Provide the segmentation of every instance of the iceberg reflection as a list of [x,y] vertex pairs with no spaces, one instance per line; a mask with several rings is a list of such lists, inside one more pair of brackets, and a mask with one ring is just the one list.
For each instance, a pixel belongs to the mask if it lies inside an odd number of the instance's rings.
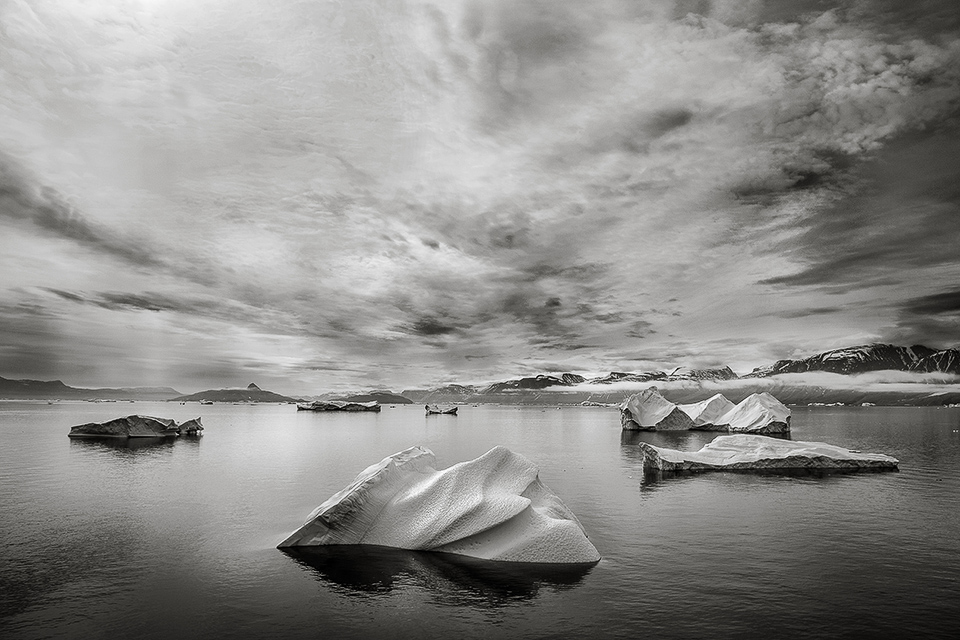
[[536,598],[541,589],[562,590],[571,589],[579,585],[596,564],[558,564],[520,563],[484,560],[453,554],[424,551],[414,551],[370,545],[341,545],[334,546],[286,548],[282,550],[318,579],[349,595],[364,597],[383,596],[399,589],[414,587],[428,592],[438,604],[454,606],[497,607]]
[[188,446],[199,446],[202,438],[198,436],[159,436],[155,437],[135,437],[131,438],[119,437],[99,437],[71,438],[69,442],[70,446],[89,449],[113,450],[118,453],[123,452],[133,452],[139,450],[162,450],[173,447],[175,443],[188,443]]

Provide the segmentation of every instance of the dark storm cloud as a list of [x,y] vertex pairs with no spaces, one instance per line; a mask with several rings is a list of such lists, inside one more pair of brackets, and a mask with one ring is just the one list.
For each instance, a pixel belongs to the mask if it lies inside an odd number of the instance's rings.
[[10,158],[0,154],[0,217],[17,222],[28,222],[48,233],[69,240],[96,251],[107,254],[133,265],[151,267],[164,267],[166,262],[158,258],[153,248],[145,247],[143,242],[137,242],[114,233],[108,229],[87,220],[64,200],[54,189],[41,186],[27,179]]
[[656,333],[651,322],[641,320],[631,323],[630,327],[626,334],[628,337],[640,339],[645,338],[650,335]]
[[194,303],[188,303],[165,296],[153,294],[101,293],[89,296],[54,288],[45,288],[45,290],[65,300],[75,302],[95,305],[108,310],[135,310],[180,312],[193,314],[198,311],[199,306]]
[[930,37],[940,34],[955,32],[960,28],[960,5],[953,0],[913,0],[906,2],[899,0],[858,0],[839,3],[850,8],[850,16],[855,19],[874,23],[906,32],[916,37]]
[[16,304],[0,303],[0,362],[4,371],[13,373],[17,377],[47,379],[58,376],[62,360],[66,355],[63,343],[63,337],[57,329],[56,322],[58,315],[41,305],[21,302]]
[[952,313],[960,313],[960,290],[954,290],[941,293],[924,296],[908,300],[904,305],[904,311],[916,314],[930,314],[934,315]]
[[414,323],[411,328],[412,333],[422,336],[434,336],[450,334],[456,331],[457,327],[451,324],[446,323],[439,319],[434,317],[423,317]]
[[905,344],[923,343],[933,347],[957,347],[960,343],[960,289],[952,289],[937,293],[913,298],[906,301],[901,305],[895,326],[885,331],[885,337],[891,341],[898,341]]
[[921,344],[934,348],[960,348],[960,316],[919,316],[908,313],[902,313],[894,326],[883,331],[882,336],[883,341],[895,344]]
[[956,267],[960,241],[960,166],[955,161],[960,155],[960,130],[921,132],[904,136],[877,154],[874,160],[856,169],[857,194],[842,196],[834,205],[812,211],[803,224],[806,230],[795,239],[773,248],[805,265],[799,272],[765,279],[760,283],[785,287],[816,286],[866,287],[912,280],[918,269]]
[[743,204],[773,205],[792,195],[818,189],[827,189],[831,192],[841,194],[848,192],[852,189],[850,171],[856,164],[856,157],[835,149],[818,148],[818,149],[798,150],[787,160],[776,166],[768,167],[765,173],[752,175],[730,186],[730,192],[734,199]]
[[617,151],[633,154],[644,154],[648,152],[650,143],[661,138],[678,129],[690,124],[694,117],[693,111],[683,107],[667,107],[654,110],[650,112],[644,111],[620,113],[614,118],[603,120],[594,127],[583,132],[576,143],[562,145],[557,149],[554,161],[561,160],[569,162],[572,154],[579,152],[591,155],[600,155]]
[[278,334],[291,334],[306,329],[300,321],[283,314],[272,313],[268,310],[231,300],[210,296],[195,296],[187,295],[173,296],[149,292],[141,293],[115,292],[98,292],[90,294],[45,287],[44,290],[70,302],[94,306],[111,311],[139,311],[162,312],[177,314],[192,318],[203,318],[241,324],[253,327],[266,328]]
[[802,318],[819,315],[824,315],[842,312],[844,310],[840,307],[816,307],[812,308],[808,308],[777,312],[770,315],[777,317],[788,319]]

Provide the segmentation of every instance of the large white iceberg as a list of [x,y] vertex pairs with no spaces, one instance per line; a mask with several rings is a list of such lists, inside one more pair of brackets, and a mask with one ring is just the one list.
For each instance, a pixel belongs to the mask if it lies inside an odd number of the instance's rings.
[[760,435],[737,434],[718,437],[696,452],[686,452],[654,446],[644,442],[637,443],[643,453],[644,472],[669,471],[734,470],[778,470],[783,471],[824,469],[829,470],[898,469],[898,459],[882,454],[864,453],[821,442],[792,441]]
[[304,525],[279,544],[279,548],[327,545],[376,545],[406,549],[444,552],[491,560],[546,563],[592,563],[601,559],[598,551],[588,539],[576,516],[539,480],[537,467],[527,459],[499,445],[480,457],[439,471],[434,468],[436,458],[428,449],[416,446],[390,456],[362,471],[351,484],[320,505],[309,517]]
[[706,400],[697,403],[683,404],[677,405],[683,412],[690,416],[692,423],[689,429],[706,430],[726,430],[726,427],[717,427],[717,421],[735,407],[736,405],[724,396],[718,393]]
[[622,430],[647,430],[651,431],[674,430],[685,430],[690,428],[694,420],[677,405],[664,398],[658,391],[656,387],[650,387],[632,396],[620,405]]
[[751,394],[725,414],[716,419],[715,423],[717,428],[734,432],[760,434],[788,434],[790,430],[790,423],[791,411],[771,394],[764,392]]

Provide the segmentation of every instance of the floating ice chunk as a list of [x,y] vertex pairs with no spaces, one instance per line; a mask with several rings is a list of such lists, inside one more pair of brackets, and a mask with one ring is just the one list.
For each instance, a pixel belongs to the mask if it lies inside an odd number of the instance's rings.
[[692,419],[691,429],[708,430],[720,429],[725,431],[727,427],[716,427],[718,419],[733,409],[736,405],[724,396],[718,393],[706,400],[696,403],[676,405]]
[[600,560],[600,554],[588,539],[575,515],[539,480],[537,466],[523,457],[499,445],[476,459],[436,471],[433,452],[418,446],[392,455],[362,471],[352,483],[319,506],[309,517],[305,524],[281,543],[278,548],[326,545],[378,545],[406,549],[445,552],[492,560],[551,563],[591,563]]
[[788,434],[790,430],[790,421],[791,411],[771,394],[763,392],[751,394],[725,414],[716,419],[716,426],[734,432],[762,434]]
[[381,407],[378,401],[361,402],[347,401],[318,401],[320,400],[309,403],[297,403],[297,410],[316,411],[334,411],[357,412],[365,411],[380,412]]
[[642,442],[638,443],[644,454],[644,471],[757,470],[777,470],[786,471],[823,469],[827,470],[898,469],[898,459],[882,454],[862,453],[826,443],[794,441],[753,434],[737,434],[718,437],[694,453],[658,447]]
[[691,428],[693,421],[690,416],[673,403],[663,397],[658,391],[656,387],[652,387],[632,396],[620,405],[622,430],[648,430],[652,431],[671,430],[685,430]]
[[[78,438],[89,437],[93,438],[114,437],[122,438],[135,437],[161,437],[176,436],[180,435],[180,429],[174,420],[140,415],[131,415],[97,423],[88,423],[72,427],[68,435],[72,438]],[[199,426],[199,419],[195,419],[198,426]]]

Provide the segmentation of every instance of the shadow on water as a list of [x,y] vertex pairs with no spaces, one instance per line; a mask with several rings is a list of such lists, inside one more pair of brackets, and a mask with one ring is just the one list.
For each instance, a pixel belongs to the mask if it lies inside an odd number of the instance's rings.
[[292,557],[304,568],[312,572],[318,580],[331,584],[341,592],[352,596],[377,597],[389,594],[395,590],[414,586],[425,590],[441,605],[491,608],[535,599],[542,588],[557,590],[573,589],[580,584],[596,564],[550,564],[489,561],[452,554],[423,551],[414,551],[367,545],[344,546],[335,546],[290,548],[281,550]]

